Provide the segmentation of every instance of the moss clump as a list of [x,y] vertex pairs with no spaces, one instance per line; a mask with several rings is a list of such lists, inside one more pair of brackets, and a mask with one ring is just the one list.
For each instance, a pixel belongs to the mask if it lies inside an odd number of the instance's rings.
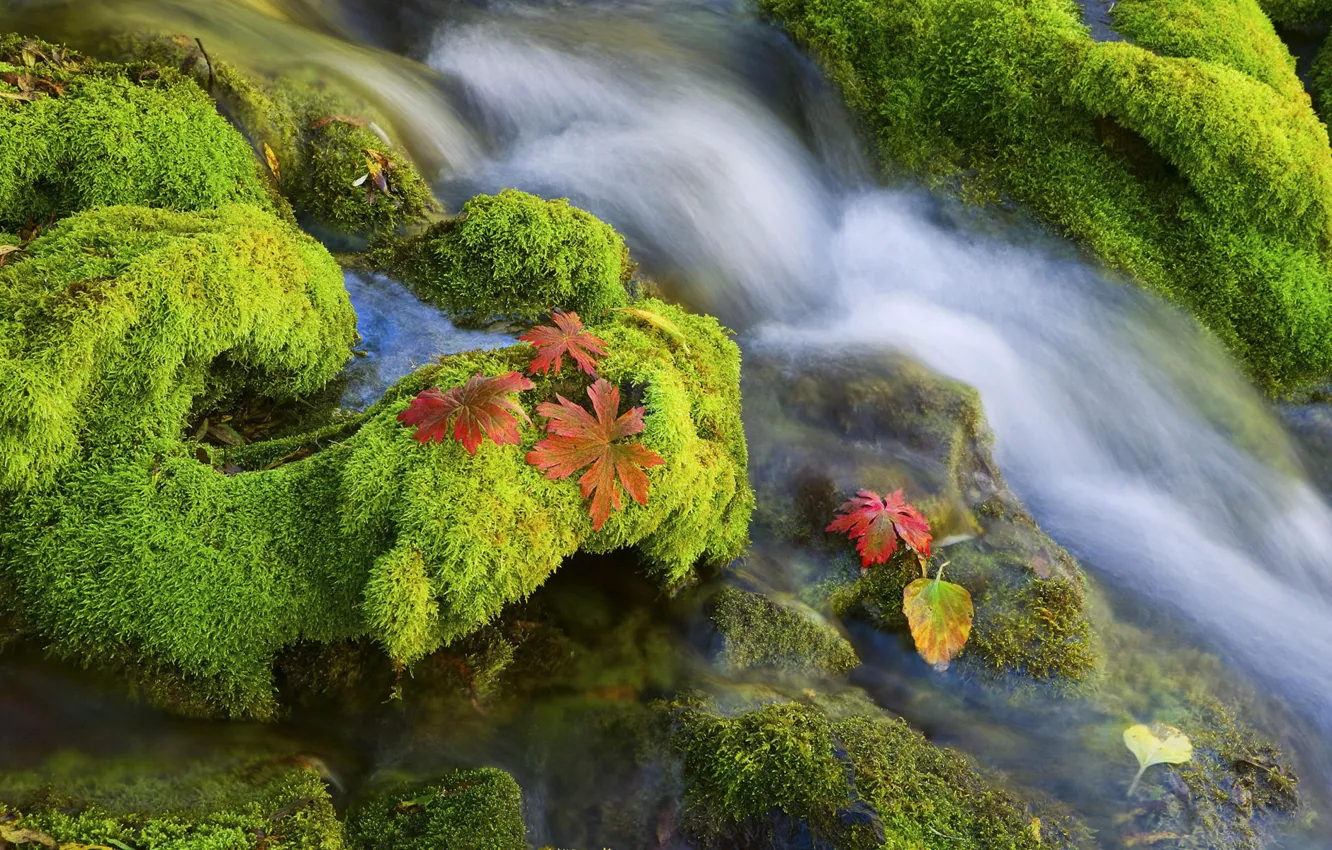
[[970,591],[977,612],[972,634],[958,662],[974,671],[1065,683],[1084,679],[1097,667],[1091,629],[1084,607],[1085,578],[1075,560],[1040,530],[1006,485],[992,457],[991,440],[976,391],[905,358],[864,355],[833,361],[789,362],[751,358],[747,365],[746,407],[754,459],[751,477],[762,496],[762,526],[777,544],[788,548],[792,541],[826,566],[803,579],[824,588],[834,614],[867,613],[879,627],[907,634],[907,623],[901,611],[903,587],[921,574],[916,558],[904,549],[889,562],[861,575],[854,549],[844,536],[825,534],[824,529],[845,497],[863,487],[884,493],[899,489],[928,515],[936,540],[956,538],[939,557],[949,561],[948,577]]
[[46,43],[27,41],[15,35],[0,35],[0,229],[17,229],[30,222],[41,223],[95,206],[131,204],[182,210],[204,210],[231,203],[269,205],[257,173],[257,163],[244,139],[218,114],[213,104],[194,84],[170,68],[150,75],[126,66],[93,62]]
[[[271,150],[278,166],[273,175],[281,192],[302,220],[342,234],[367,235],[394,232],[407,224],[421,222],[439,209],[430,189],[405,152],[382,135],[371,108],[347,88],[328,78],[291,75],[270,78],[241,68],[217,56],[205,57],[193,41],[184,37],[153,37],[131,36],[118,49],[141,65],[179,69],[215,97],[219,109],[239,127],[262,160]],[[386,176],[389,193],[368,194],[367,184],[353,185],[368,171],[367,150],[384,155],[391,166]]]
[[564,200],[549,201],[508,188],[493,196],[477,196],[464,205],[458,218],[437,224],[419,237],[378,252],[382,263],[426,298],[452,314],[465,319],[483,320],[496,316],[534,320],[556,308],[578,312],[585,320],[595,319],[609,309],[625,305],[628,299],[623,282],[628,269],[624,242],[612,228]]
[[[838,811],[852,805],[854,791],[848,783],[848,769],[837,756],[831,724],[817,708],[796,703],[776,702],[730,717],[703,706],[686,707],[678,713],[672,741],[682,757],[690,818],[702,832],[720,834],[737,827],[744,831],[761,831],[763,823],[774,809],[808,824],[819,835],[832,837],[837,831]],[[867,835],[856,845],[873,846]]]
[[692,832],[719,846],[767,846],[774,830],[789,826],[788,818],[804,822],[810,832],[802,837],[839,850],[941,848],[1032,850],[1089,846],[1084,827],[1057,811],[1041,811],[1040,837],[1033,831],[1031,806],[979,771],[964,755],[933,745],[901,720],[887,717],[862,695],[853,692],[819,705],[780,701],[727,713],[706,702],[682,702],[673,707],[672,741],[683,760],[687,815]]
[[61,844],[130,846],[142,850],[215,850],[264,847],[274,850],[343,850],[347,845],[321,776],[306,759],[216,755],[186,763],[164,765],[161,759],[95,759],[71,753],[51,760],[38,771],[0,775],[0,826],[13,830],[30,830]]
[[[524,459],[540,434],[524,428],[523,446],[483,445],[474,457],[453,441],[422,446],[396,418],[420,389],[526,368],[533,354],[529,346],[451,356],[404,379],[359,419],[281,442],[279,453],[263,443],[220,451],[180,436],[191,393],[178,389],[170,407],[114,381],[86,390],[76,412],[106,406],[120,417],[103,429],[81,428],[59,476],[32,488],[22,499],[0,504],[0,575],[12,581],[30,631],[56,654],[129,666],[173,685],[163,692],[199,695],[190,704],[239,715],[271,716],[275,709],[271,669],[275,652],[303,641],[329,642],[370,636],[405,664],[470,633],[539,586],[564,558],[579,550],[601,552],[636,546],[665,585],[690,581],[696,561],[729,562],[745,546],[753,497],[746,483],[746,447],[739,415],[739,351],[715,321],[647,300],[639,305],[666,316],[682,330],[683,342],[619,313],[592,327],[609,349],[598,372],[647,407],[642,441],[667,461],[650,471],[649,505],[630,504],[594,533],[576,480],[550,481]],[[304,337],[288,331],[242,359],[231,353],[224,372],[239,389],[287,365],[284,345],[322,354],[279,388],[303,388],[325,378],[323,353],[311,340],[346,338],[341,314],[291,305],[274,317],[318,326]],[[206,334],[182,337],[151,359],[152,374],[200,376],[215,357]],[[57,298],[19,312],[4,336],[22,346],[43,338],[64,304]],[[556,393],[583,400],[586,380],[566,370],[563,377],[543,376],[521,402],[529,412]],[[169,267],[156,310],[183,317],[195,292]],[[251,316],[249,289],[225,286],[216,291],[218,317]],[[122,304],[142,282],[131,274],[98,283],[96,304]],[[134,373],[136,348],[126,346],[94,360],[110,375]],[[28,381],[1,385],[0,410],[28,411]],[[26,445],[29,417],[3,418],[5,445]],[[35,283],[43,248],[3,272]],[[124,422],[153,422],[156,434],[125,431]],[[55,370],[50,380],[58,389],[68,374]],[[159,235],[136,236],[155,246]]]
[[808,674],[844,673],[859,665],[859,660],[852,645],[828,623],[820,621],[812,611],[807,613],[772,601],[759,594],[728,587],[721,590],[713,601],[712,620],[723,637],[722,662],[733,669],[772,668],[784,671]]
[[349,832],[354,846],[372,850],[522,850],[528,847],[522,813],[521,790],[509,774],[492,767],[454,772],[426,785],[405,786],[377,794],[371,801],[357,807],[349,816]]
[[1328,0],[1260,0],[1259,4],[1273,22],[1286,27],[1293,27],[1310,24],[1325,20],[1332,15],[1332,2]]
[[1229,8],[1180,0],[1128,2],[1115,9],[1116,22],[1138,42],[1094,42],[1067,0],[1039,0],[1018,4],[994,0],[914,0],[886,5],[875,0],[764,0],[762,5],[817,54],[874,133],[883,162],[938,181],[957,180],[979,197],[1010,196],[1091,246],[1102,258],[1192,311],[1237,354],[1266,388],[1282,392],[1332,373],[1332,156],[1326,130],[1315,114],[1269,24],[1248,2]]
[[259,208],[235,205],[200,213],[179,213],[133,207],[111,207],[78,214],[62,221],[0,269],[0,419],[0,493],[13,493],[51,484],[72,461],[89,452],[101,457],[137,449],[159,439],[174,439],[200,397],[224,395],[237,386],[274,398],[291,399],[319,389],[338,373],[349,356],[355,321],[338,266],[320,245]]

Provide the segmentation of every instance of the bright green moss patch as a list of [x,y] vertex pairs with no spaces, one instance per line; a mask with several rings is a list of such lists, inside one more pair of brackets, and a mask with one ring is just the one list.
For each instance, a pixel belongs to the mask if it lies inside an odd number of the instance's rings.
[[1161,56],[1191,58],[1227,66],[1267,85],[1293,102],[1301,102],[1305,96],[1302,85],[1294,73],[1295,61],[1256,0],[1121,0],[1114,4],[1112,12],[1115,29],[1135,43]]
[[0,819],[8,828],[33,830],[59,842],[156,850],[341,850],[348,846],[320,774],[303,759],[217,756],[165,765],[162,759],[94,759],[73,753],[50,760],[34,772],[0,774]]
[[478,196],[465,204],[457,218],[435,225],[419,237],[380,252],[380,261],[416,289],[421,295],[456,316],[481,320],[496,316],[534,320],[556,308],[578,312],[587,321],[594,320],[607,310],[628,303],[623,281],[628,271],[624,241],[606,224],[563,200],[549,201],[508,188],[494,196]]
[[818,56],[873,134],[884,164],[938,181],[952,180],[981,197],[1009,196],[1089,245],[1105,260],[1191,310],[1237,354],[1266,389],[1280,391],[1325,378],[1332,370],[1332,158],[1326,130],[1314,113],[1269,25],[1251,5],[1127,0],[1115,20],[1137,43],[1092,43],[1075,4],[1054,0],[1017,4],[992,0],[918,0],[889,4],[866,0],[766,0],[762,5]]
[[31,222],[40,223],[94,206],[129,204],[184,210],[204,210],[230,203],[269,204],[256,173],[257,164],[245,140],[218,114],[212,102],[192,83],[170,68],[148,75],[126,66],[96,63],[44,43],[26,42],[16,35],[0,35],[0,228],[15,230]]
[[713,601],[712,620],[723,637],[722,663],[733,669],[769,668],[800,673],[843,673],[859,665],[859,660],[852,645],[831,625],[818,619],[814,612],[804,612],[772,601],[759,594],[728,587],[721,590]]
[[[636,546],[663,583],[672,586],[691,580],[696,561],[726,563],[745,547],[752,504],[739,411],[739,351],[716,322],[658,302],[639,302],[678,324],[688,348],[622,313],[592,327],[610,351],[598,371],[648,408],[642,441],[667,461],[652,471],[648,507],[630,503],[595,533],[576,480],[550,481],[524,459],[540,433],[525,427],[523,446],[483,445],[474,457],[455,442],[421,445],[395,417],[426,385],[454,386],[480,371],[492,375],[525,368],[533,352],[528,346],[453,355],[404,379],[358,422],[315,432],[306,446],[289,439],[276,460],[262,443],[223,452],[174,435],[121,441],[114,429],[83,431],[84,451],[52,482],[0,508],[0,575],[13,580],[26,625],[55,654],[151,670],[219,711],[269,717],[275,709],[271,669],[275,652],[298,643],[373,638],[398,662],[409,663],[480,628],[508,604],[529,595],[569,554]],[[586,382],[567,371],[561,379],[541,377],[521,401],[529,412],[557,391],[582,401]],[[156,422],[166,408],[143,396],[117,400],[120,419]],[[45,325],[40,310],[9,328],[10,338],[24,341]],[[203,359],[186,345],[155,357],[157,367]],[[26,409],[26,384],[5,388],[0,409]],[[280,346],[252,363],[253,370],[282,365]],[[324,332],[343,327],[335,314],[323,314]],[[89,395],[98,402],[115,398],[112,386]],[[104,288],[108,305],[120,297],[112,280]],[[221,304],[217,314],[228,316],[240,306]],[[15,425],[3,436],[21,444]],[[314,322],[317,311],[291,311]],[[124,352],[110,361],[129,369]],[[170,411],[183,421],[185,401]],[[5,271],[18,274],[35,257]]]
[[476,770],[457,771],[430,784],[407,786],[376,794],[373,800],[356,808],[349,817],[349,830],[354,846],[372,850],[526,850],[527,845],[520,789],[510,775],[493,767]]
[[[345,87],[327,79],[296,76],[270,77],[251,73],[213,54],[207,60],[192,40],[180,37],[130,37],[120,48],[140,66],[179,68],[201,87],[209,90],[221,109],[249,139],[260,161],[266,162],[270,150],[276,162],[276,174],[264,165],[301,220],[341,234],[364,235],[392,232],[408,224],[422,222],[439,208],[429,188],[405,152],[382,136],[371,108]],[[370,181],[354,186],[368,171],[369,151],[385,156],[391,166],[386,176],[389,193],[367,191]]]
[[198,399],[240,387],[269,397],[289,399],[315,391],[332,379],[346,363],[354,333],[354,318],[338,266],[320,245],[257,207],[231,205],[209,213],[177,213],[133,207],[109,207],[65,218],[0,269],[0,494],[52,484],[63,469],[86,451],[104,455],[133,451],[157,439],[176,437]]

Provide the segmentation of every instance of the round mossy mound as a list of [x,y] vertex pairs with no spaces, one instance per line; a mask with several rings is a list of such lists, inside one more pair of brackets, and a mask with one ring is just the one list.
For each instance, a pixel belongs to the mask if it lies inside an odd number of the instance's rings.
[[96,62],[50,44],[0,34],[0,230],[42,225],[74,212],[100,206],[129,204],[180,210],[204,210],[235,202],[269,206],[251,149],[241,135],[218,114],[212,101],[192,82],[170,68],[155,70]]

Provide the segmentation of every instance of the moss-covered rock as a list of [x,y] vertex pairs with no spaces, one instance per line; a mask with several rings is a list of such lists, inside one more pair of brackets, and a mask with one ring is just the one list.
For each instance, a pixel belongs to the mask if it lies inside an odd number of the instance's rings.
[[52,759],[33,771],[0,773],[0,837],[14,846],[129,846],[143,850],[339,850],[349,847],[320,774],[311,761],[298,756],[277,758],[226,754],[168,764],[161,758],[97,758],[71,753]]
[[181,210],[205,210],[232,203],[270,205],[258,173],[258,163],[243,138],[218,114],[211,100],[186,78],[169,67],[150,74],[138,67],[95,62],[58,47],[9,34],[0,36],[0,228],[13,230],[98,206],[130,204]]
[[708,701],[685,700],[672,707],[672,742],[682,757],[689,828],[710,845],[733,847],[769,846],[775,836],[794,827],[795,833],[780,836],[794,846],[823,846],[838,850],[932,848],[1065,848],[1091,846],[1084,827],[1054,809],[1036,822],[1030,805],[956,752],[934,746],[903,721],[886,716],[865,699],[853,693],[823,704],[777,700],[725,711]]
[[348,823],[352,846],[371,850],[524,850],[528,847],[522,811],[521,790],[510,775],[493,767],[471,770],[459,770],[426,784],[406,785],[376,792],[371,800],[356,807],[349,815]]
[[[244,133],[262,162],[272,153],[271,173],[281,193],[301,220],[341,234],[365,236],[396,231],[407,225],[424,222],[439,209],[429,187],[403,149],[391,141],[377,123],[373,108],[345,87],[326,77],[294,74],[273,77],[247,71],[219,56],[205,55],[195,42],[182,36],[154,37],[134,35],[121,39],[115,50],[140,65],[182,72],[214,97],[220,110]],[[371,190],[373,180],[360,181],[369,171],[377,153],[389,163],[384,175],[388,192]]]
[[818,591],[809,601],[829,605],[836,614],[864,611],[881,627],[906,634],[907,626],[902,610],[903,587],[921,574],[915,557],[904,548],[889,562],[861,574],[853,546],[842,536],[823,532],[841,502],[860,488],[886,493],[900,488],[930,519],[939,559],[949,561],[949,578],[970,590],[976,611],[974,630],[958,662],[976,672],[1019,675],[1029,680],[1067,682],[1085,679],[1097,666],[1092,633],[1084,608],[1085,579],[1077,563],[1039,528],[1006,485],[992,457],[991,438],[975,391],[903,357],[851,354],[837,361],[817,359],[793,363],[777,358],[750,356],[746,371],[746,408],[753,458],[751,478],[760,493],[760,524],[775,546],[796,545],[813,555],[800,581]]
[[159,439],[174,440],[200,398],[224,396],[238,387],[272,398],[291,399],[311,393],[330,381],[349,359],[355,320],[338,265],[320,245],[258,207],[234,205],[203,213],[179,213],[135,207],[108,207],[65,218],[0,269],[0,418],[0,495],[53,484],[67,465],[81,457],[131,452]]
[[1259,4],[1273,22],[1281,26],[1292,27],[1310,24],[1326,20],[1332,16],[1332,3],[1327,0],[1259,0]]
[[1074,4],[1059,0],[1015,4],[996,0],[916,0],[886,5],[875,0],[766,0],[762,5],[817,55],[872,131],[885,165],[942,180],[955,180],[980,197],[1010,196],[1092,247],[1105,260],[1191,310],[1245,362],[1260,384],[1280,392],[1332,373],[1332,155],[1327,136],[1270,25],[1251,0],[1223,3],[1168,0],[1120,3],[1114,10],[1115,23],[1136,42],[1093,42]]
[[[396,418],[420,389],[527,368],[531,347],[457,354],[406,377],[367,413],[290,439],[223,449],[182,435],[190,411],[217,380],[230,391],[297,395],[327,381],[343,358],[351,330],[345,295],[321,252],[302,258],[302,242],[242,207],[195,216],[141,210],[109,209],[70,219],[1,271],[15,306],[3,328],[8,381],[0,385],[0,431],[9,491],[24,490],[22,499],[0,500],[0,568],[32,633],[56,654],[123,665],[149,677],[156,695],[189,694],[187,706],[265,717],[273,712],[271,662],[288,645],[372,637],[404,665],[481,627],[507,604],[528,595],[573,552],[637,547],[666,586],[685,584],[699,560],[725,563],[744,548],[752,503],[739,410],[739,351],[716,322],[658,302],[639,302],[677,325],[681,340],[622,313],[591,327],[608,345],[598,372],[646,407],[644,442],[667,461],[651,471],[649,505],[631,504],[594,532],[577,482],[548,480],[524,459],[540,433],[526,428],[522,446],[485,445],[473,456],[455,442],[421,445]],[[582,401],[587,380],[570,372],[541,378],[522,402],[529,412],[557,392]],[[282,275],[264,268],[274,255]]]
[[721,663],[732,670],[763,668],[803,674],[844,674],[859,664],[859,659],[849,641],[830,624],[818,618],[816,612],[802,610],[794,605],[780,604],[758,593],[727,587],[718,592],[712,603],[712,620],[722,637]]
[[435,225],[418,237],[378,250],[379,263],[414,287],[422,297],[463,319],[483,320],[496,316],[534,320],[556,308],[578,312],[586,321],[597,318],[608,310],[628,304],[624,283],[631,270],[623,240],[611,227],[563,200],[549,201],[508,188],[493,196],[477,196],[464,205],[458,217]]

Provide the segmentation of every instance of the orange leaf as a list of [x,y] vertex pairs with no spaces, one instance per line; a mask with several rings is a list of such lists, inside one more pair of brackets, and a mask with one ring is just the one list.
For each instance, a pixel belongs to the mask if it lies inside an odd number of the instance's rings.
[[590,375],[595,375],[596,362],[594,355],[605,356],[605,341],[586,331],[577,314],[556,312],[552,317],[557,327],[537,326],[518,339],[537,347],[538,352],[528,369],[528,374],[547,373],[553,368],[556,375],[560,374],[564,354],[568,353],[582,370]]
[[583,497],[593,497],[589,512],[595,530],[601,530],[612,509],[621,510],[621,488],[642,505],[647,505],[649,482],[644,470],[665,463],[659,455],[638,443],[617,443],[613,441],[644,431],[644,408],[637,407],[616,418],[620,403],[619,388],[600,378],[587,390],[595,415],[557,394],[558,404],[546,402],[538,406],[538,413],[548,418],[547,430],[553,435],[542,440],[527,456],[527,462],[544,470],[548,479],[563,479],[587,467],[579,482]]
[[531,421],[516,401],[507,397],[511,393],[535,388],[533,383],[515,371],[499,377],[484,377],[478,374],[469,379],[465,385],[442,392],[436,387],[421,392],[397,418],[403,424],[418,426],[414,437],[420,442],[442,442],[448,434],[451,421],[453,424],[453,438],[462,443],[469,454],[475,454],[485,435],[497,444],[517,444],[521,441],[515,416]]

